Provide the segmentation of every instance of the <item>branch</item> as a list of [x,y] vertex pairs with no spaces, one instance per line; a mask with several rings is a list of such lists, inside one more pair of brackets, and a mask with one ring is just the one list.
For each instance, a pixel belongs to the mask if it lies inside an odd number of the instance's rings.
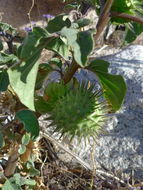
[[138,23],[143,24],[143,18],[142,18],[135,16],[130,15],[125,13],[115,12],[111,12],[110,15],[112,17],[117,17],[127,19],[131,21],[137,22]]
[[97,29],[97,31],[95,35],[95,41],[98,40],[98,39],[103,31],[105,27],[110,19],[110,10],[112,5],[114,1],[115,0],[107,0],[100,16],[96,27]]
[[79,67],[79,66],[74,60],[69,67],[68,70],[63,77],[64,82],[65,84],[69,82]]

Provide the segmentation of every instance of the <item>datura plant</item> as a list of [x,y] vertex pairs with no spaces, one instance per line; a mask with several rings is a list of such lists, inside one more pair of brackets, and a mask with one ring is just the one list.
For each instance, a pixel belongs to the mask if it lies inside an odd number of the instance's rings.
[[[24,130],[30,134],[33,141],[39,134],[38,117],[42,114],[48,114],[54,129],[63,135],[69,135],[69,138],[79,137],[79,139],[93,136],[94,139],[104,126],[108,113],[111,112],[115,112],[121,107],[126,91],[126,86],[124,80],[121,76],[109,74],[108,71],[109,63],[105,61],[97,59],[90,61],[89,56],[93,50],[94,46],[94,41],[93,37],[94,31],[93,29],[84,30],[84,27],[90,23],[88,19],[81,18],[72,22],[66,14],[62,14],[55,17],[49,17],[47,26],[43,28],[36,26],[29,30],[26,36],[21,43],[13,45],[13,41],[17,36],[15,29],[5,23],[1,23],[0,28],[2,38],[7,38],[6,42],[9,45],[11,53],[8,53],[1,47],[1,57],[0,61],[1,65],[0,79],[1,83],[0,89],[3,93],[9,91],[15,99],[15,112],[13,111],[12,115],[15,116],[14,120],[17,120],[23,124]],[[96,88],[96,84],[86,85],[90,82],[79,82],[74,75],[77,70],[81,70],[81,68],[86,70],[95,74],[101,87],[97,92]],[[53,52],[53,57],[43,63],[40,58],[43,49]],[[57,81],[45,84],[45,82],[52,72],[58,72],[60,77]],[[4,139],[4,134],[2,133],[3,141]]]
[[[56,16],[44,15],[48,24],[44,27],[40,27],[35,25],[30,28],[26,28],[26,34],[24,38],[20,36],[16,30],[11,26],[5,23],[0,23],[0,148],[5,153],[5,147],[13,145],[13,154],[9,156],[4,173],[6,177],[13,175],[17,166],[18,157],[24,164],[32,153],[33,144],[40,132],[38,118],[45,113],[50,123],[49,127],[53,127],[53,130],[64,136],[68,136],[71,140],[76,136],[79,140],[92,137],[94,138],[101,132],[110,113],[115,112],[121,108],[126,92],[126,85],[122,76],[109,73],[108,70],[110,63],[100,59],[95,58],[90,59],[91,54],[94,50],[95,38],[97,41],[108,22],[104,22],[107,17],[107,21],[116,21],[119,25],[121,22],[115,19],[121,19],[124,24],[127,18],[129,23],[129,18],[133,20],[134,16],[130,18],[128,15],[135,15],[136,12],[141,13],[141,9],[136,9],[141,3],[132,0],[112,1],[113,4],[110,4],[110,0],[106,0],[104,10],[95,30],[89,27],[91,21],[83,17],[78,17],[73,21],[68,14],[61,14]],[[126,42],[132,42],[142,31],[142,25],[133,23],[134,31],[127,31],[126,36]],[[89,80],[79,81],[77,75],[81,71],[91,72],[97,79],[95,84]],[[99,1],[94,1],[96,8],[101,9]],[[122,16],[118,14],[112,15],[116,11],[124,13]],[[52,56],[47,57],[47,53],[51,53]],[[51,76],[57,76],[55,81]],[[43,62],[43,54],[46,55]],[[136,21],[140,20],[136,16]],[[11,162],[14,158],[15,162]]]

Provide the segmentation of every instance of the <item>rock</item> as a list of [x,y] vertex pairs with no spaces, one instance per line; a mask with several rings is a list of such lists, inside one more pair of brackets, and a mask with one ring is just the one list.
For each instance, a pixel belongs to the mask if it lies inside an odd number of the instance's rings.
[[[143,178],[143,46],[139,45],[133,45],[126,48],[115,54],[106,56],[101,58],[110,62],[110,72],[113,74],[119,74],[123,76],[126,82],[127,86],[127,92],[124,103],[121,109],[116,113],[112,117],[109,121],[106,127],[108,134],[101,134],[97,142],[95,154],[95,158],[101,162],[107,168],[111,170],[116,172],[121,171],[124,173],[128,172],[130,173],[133,169],[135,172],[135,177],[139,178]],[[89,144],[82,143],[78,146],[75,141],[74,147],[79,156],[87,162],[90,162],[91,158],[90,153],[91,148]],[[90,79],[93,83],[97,79],[90,73],[84,72],[86,71],[81,71],[80,75],[77,77],[82,78]]]

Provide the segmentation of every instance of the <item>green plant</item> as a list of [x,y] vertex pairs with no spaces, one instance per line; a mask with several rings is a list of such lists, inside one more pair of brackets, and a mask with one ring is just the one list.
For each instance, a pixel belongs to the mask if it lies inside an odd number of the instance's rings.
[[[29,30],[25,38],[21,41],[15,29],[4,23],[0,23],[0,34],[1,38],[0,43],[0,107],[0,146],[3,153],[7,144],[12,144],[12,151],[7,162],[4,172],[5,176],[9,177],[15,173],[17,159],[20,158],[23,162],[27,161],[32,153],[33,143],[39,135],[39,130],[38,117],[43,114],[48,113],[54,129],[64,135],[68,135],[71,139],[77,136],[79,140],[83,137],[86,138],[95,137],[100,132],[109,113],[119,110],[123,102],[126,91],[126,85],[122,76],[109,74],[108,70],[110,63],[97,59],[90,61],[89,56],[94,48],[94,40],[97,40],[109,21],[111,15],[122,18],[124,24],[128,18],[129,23],[131,20],[143,23],[141,19],[135,16],[135,11],[130,11],[136,8],[134,1],[128,1],[122,0],[123,6],[116,1],[107,0],[98,22],[96,31],[91,29],[85,30],[84,27],[90,24],[90,20],[81,18],[72,22],[67,14],[61,14],[53,18],[47,14],[48,21],[47,26],[43,28],[36,26]],[[98,79],[101,90],[95,90],[96,84],[90,84],[89,81],[80,83],[73,74],[80,69],[84,69],[94,73]],[[26,185],[34,186],[35,182],[26,180],[32,180],[31,178],[27,179],[22,178],[23,182],[20,181],[21,177],[19,174],[16,174],[7,180],[2,188],[3,190],[11,186],[11,189],[21,189],[21,186]],[[128,30],[126,37],[126,42],[131,42],[134,38],[142,32],[142,24],[132,24],[136,29],[134,33]],[[59,72],[60,77],[59,81],[44,85],[47,78],[53,71]],[[41,62],[40,57],[43,50],[54,51],[54,56],[46,62]],[[126,14],[112,13],[119,7],[120,12]],[[120,24],[119,20],[115,18],[110,20]],[[14,45],[15,38],[19,38],[19,43]],[[100,11],[99,1],[94,2]],[[7,44],[9,48],[4,48],[4,40]],[[11,118],[7,123],[6,121],[9,115]],[[12,162],[14,156],[16,162]],[[132,12],[133,16],[127,15]],[[40,93],[42,89],[44,93]]]

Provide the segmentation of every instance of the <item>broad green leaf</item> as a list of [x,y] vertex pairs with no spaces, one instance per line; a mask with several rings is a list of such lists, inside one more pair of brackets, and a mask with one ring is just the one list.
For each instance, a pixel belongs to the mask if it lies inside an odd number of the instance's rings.
[[118,110],[121,106],[126,93],[126,85],[124,79],[119,75],[114,75],[108,74],[108,68],[110,64],[109,62],[102,60],[97,60],[99,59],[91,61],[90,65],[87,67],[85,68],[95,73],[96,74],[103,89],[105,98],[112,107],[113,111],[114,111]]
[[92,35],[90,31],[82,31],[84,32],[79,32],[78,35],[78,37],[76,41],[73,45],[74,57],[75,61],[82,67],[88,66],[87,65],[88,57],[92,51],[93,49],[93,39]]
[[24,154],[26,150],[26,146],[22,144],[22,146],[21,144],[18,150],[19,154]]
[[71,22],[68,17],[67,15],[63,14],[61,15],[59,15],[52,19],[48,22],[48,26],[46,28],[49,33],[59,32],[62,28],[66,26],[69,27],[71,26]]
[[113,75],[106,73],[102,72],[98,72],[97,70],[96,74],[98,77],[100,83],[103,89],[104,95],[110,106],[111,104],[113,111],[115,111],[119,110],[123,102],[126,92],[126,85],[124,79],[123,80],[122,76],[118,75]]
[[47,46],[46,45],[46,49],[54,51],[61,56],[66,60],[68,59],[69,53],[69,46],[62,41],[64,40],[62,40],[58,37],[56,38],[55,38],[50,41],[49,42]]
[[0,93],[2,91],[6,91],[8,87],[9,83],[9,78],[7,72],[3,70],[4,71],[0,71]]
[[25,128],[28,133],[32,133],[31,134],[32,139],[35,139],[39,134],[39,124],[37,119],[35,115],[32,111],[28,110],[20,110],[22,111],[19,111],[16,113],[16,117],[23,123]]
[[39,55],[36,55],[38,56],[33,58],[33,59],[26,62],[22,62],[21,64],[16,65],[16,66],[9,69],[8,68],[8,73],[11,87],[12,87],[15,92],[18,96],[21,102],[30,109],[34,111],[35,110],[34,105],[34,91],[37,74],[38,69],[38,65],[39,65],[37,61],[39,57]]
[[134,41],[143,31],[143,25],[138,23],[132,23],[131,30],[129,27],[126,32],[126,36],[124,41],[126,42],[124,43],[130,43]]
[[108,70],[110,63],[106,61],[98,59],[91,61],[90,64],[86,69],[90,70],[94,72],[98,71],[108,73]]
[[64,27],[60,32],[61,36],[62,36],[66,37],[68,45],[71,45],[69,46],[74,47],[74,45],[77,39],[78,30],[77,29]]
[[31,135],[27,133],[25,133],[22,138],[22,145],[28,145],[31,138]]
[[78,32],[78,30],[76,29],[70,28],[66,28],[66,27],[62,29],[60,33],[61,35],[67,38],[68,43],[71,47],[73,52],[74,52],[74,58],[77,63],[82,67],[88,66],[87,65],[87,63],[88,57],[92,51],[93,47],[93,40],[92,33],[89,29],[89,31]]
[[10,84],[15,92],[18,96],[22,103],[30,109],[34,111],[35,110],[34,105],[34,92],[37,74],[38,68],[38,60],[42,51],[43,48],[47,45],[48,41],[43,38],[42,38],[44,34],[42,33],[40,37],[39,34],[41,30],[39,32],[39,27],[37,32],[36,28],[34,32],[30,32],[28,36],[25,39],[22,45],[23,46],[20,46],[17,52],[18,55],[21,61],[21,63],[16,65],[15,67],[9,69],[8,72],[9,76]]
[[[39,48],[38,47],[40,43],[40,39],[42,39],[38,36],[37,36],[32,32],[30,32],[26,38],[24,40],[20,48],[20,52],[18,49],[19,55],[18,53],[19,58],[25,61],[32,57],[35,52],[37,52],[37,47],[39,52]],[[42,49],[40,46],[40,50]]]

